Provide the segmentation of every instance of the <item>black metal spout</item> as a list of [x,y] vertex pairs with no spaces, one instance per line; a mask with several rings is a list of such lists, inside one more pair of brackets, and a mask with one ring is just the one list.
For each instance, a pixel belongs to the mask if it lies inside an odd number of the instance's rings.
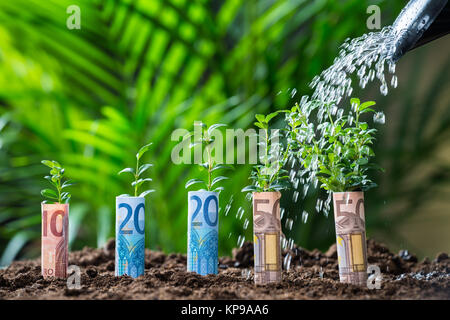
[[394,48],[394,52],[392,60],[396,61],[402,57],[405,53],[413,49],[429,42],[450,33],[450,8],[448,0],[411,0],[405,7],[395,21],[393,27],[396,37]]

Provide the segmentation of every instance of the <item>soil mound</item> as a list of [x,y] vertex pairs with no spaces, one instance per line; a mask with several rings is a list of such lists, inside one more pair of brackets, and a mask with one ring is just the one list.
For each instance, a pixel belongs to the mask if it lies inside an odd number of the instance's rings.
[[86,247],[80,251],[71,252],[69,256],[69,265],[78,265],[81,269],[81,289],[68,289],[66,279],[44,279],[41,275],[40,260],[16,261],[7,268],[0,271],[0,299],[450,299],[450,260],[448,254],[442,252],[433,260],[425,259],[419,263],[415,254],[403,250],[396,254],[391,253],[386,246],[372,240],[368,240],[368,264],[379,265],[383,278],[379,290],[339,283],[336,246],[332,245],[327,252],[323,253],[318,250],[309,251],[299,247],[283,252],[284,267],[289,266],[289,270],[283,270],[283,282],[264,286],[255,286],[253,279],[253,244],[247,241],[241,248],[233,250],[233,256],[220,258],[219,274],[204,277],[186,271],[186,256],[181,254],[165,254],[161,252],[146,250],[145,267],[145,275],[136,279],[126,276],[114,277],[114,240],[110,240],[104,248],[96,249]]

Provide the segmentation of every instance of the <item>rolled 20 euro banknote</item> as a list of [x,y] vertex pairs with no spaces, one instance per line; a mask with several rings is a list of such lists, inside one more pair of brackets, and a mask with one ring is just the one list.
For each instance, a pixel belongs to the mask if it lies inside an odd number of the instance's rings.
[[192,191],[188,193],[188,234],[187,257],[187,271],[191,272],[195,272],[201,275],[214,274],[218,274],[218,208],[219,204],[218,193],[207,191]]
[[144,274],[145,264],[145,197],[118,196],[116,199],[116,239],[115,262],[115,276],[127,275],[136,278]]

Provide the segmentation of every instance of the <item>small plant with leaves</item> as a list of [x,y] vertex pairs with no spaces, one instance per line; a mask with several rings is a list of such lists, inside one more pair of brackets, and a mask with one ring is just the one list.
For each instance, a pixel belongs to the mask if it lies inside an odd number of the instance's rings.
[[289,146],[284,147],[279,138],[283,138],[283,134],[284,130],[277,129],[269,130],[269,123],[280,113],[286,111],[278,111],[267,115],[257,114],[254,125],[260,129],[258,136],[259,140],[258,145],[260,150],[259,163],[254,166],[250,178],[252,180],[252,184],[242,189],[242,192],[265,192],[280,191],[289,188],[290,184],[287,172],[284,168],[289,156]]
[[71,193],[63,190],[74,184],[69,180],[65,180],[64,177],[65,170],[57,161],[51,160],[42,160],[41,163],[50,168],[50,175],[44,177],[46,178],[55,189],[45,189],[41,190],[41,195],[45,197],[44,203],[54,203],[65,204],[69,203],[71,197]]
[[[134,179],[131,183],[134,193],[133,192],[134,197],[144,197],[150,193],[156,191],[152,189],[148,189],[139,193],[139,188],[145,183],[153,180],[150,178],[142,178],[142,174],[148,170],[153,165],[149,163],[139,164],[142,157],[149,149],[152,143],[147,144],[141,147],[136,155],[136,164],[135,168],[131,168],[131,167],[121,170],[118,174],[126,173],[130,173]],[[124,194],[121,196],[131,196],[128,194]]]
[[[384,114],[373,109],[375,102],[371,101],[361,103],[358,98],[352,98],[350,111],[346,114],[333,103],[321,105],[315,101],[304,103],[301,108],[297,103],[288,113],[287,118],[289,129],[289,142],[291,149],[300,161],[303,168],[302,174],[307,176],[307,183],[317,179],[323,189],[333,192],[365,191],[377,185],[368,177],[368,170],[384,170],[371,161],[375,155],[371,147],[375,139],[376,129],[369,126],[363,119],[367,115],[372,114],[375,122],[384,123]],[[319,119],[319,123],[316,127],[311,120],[314,115]]]
[[[195,134],[195,129],[184,137],[184,140],[191,140],[190,148],[198,148],[202,153],[202,163],[199,164],[201,170],[206,172],[207,177],[205,180],[196,178],[188,181],[185,186],[186,189],[194,185],[200,185],[204,187],[202,190],[217,192],[223,191],[223,187],[217,185],[218,183],[229,178],[223,175],[215,176],[216,172],[222,170],[233,170],[232,166],[221,163],[219,163],[214,153],[215,141],[214,131],[226,126],[225,124],[214,124],[209,127],[204,123],[200,123],[201,130],[201,134]],[[223,146],[216,146],[221,148]]]

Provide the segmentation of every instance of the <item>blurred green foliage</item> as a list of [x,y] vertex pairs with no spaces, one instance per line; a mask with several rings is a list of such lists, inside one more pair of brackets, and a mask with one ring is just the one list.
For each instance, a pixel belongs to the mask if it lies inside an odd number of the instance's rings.
[[[116,173],[133,161],[139,146],[152,140],[153,146],[142,159],[153,164],[150,186],[157,190],[147,198],[146,247],[183,252],[186,248],[187,192],[183,187],[186,181],[199,175],[196,166],[174,165],[169,158],[175,142],[170,141],[171,132],[177,128],[192,129],[195,119],[208,124],[225,123],[232,128],[251,127],[256,113],[265,113],[291,106],[301,95],[310,93],[307,85],[314,75],[331,64],[344,38],[358,36],[366,32],[367,6],[378,3],[382,9],[382,24],[391,23],[402,7],[401,1],[323,0],[226,0],[222,1],[196,0],[17,0],[0,2],[0,263],[5,265],[14,258],[38,256],[40,249],[40,190],[45,184],[45,168],[39,163],[43,159],[54,159],[64,164],[67,176],[78,183],[71,188],[70,221],[70,247],[75,250],[85,245],[99,246],[114,235],[114,198],[128,190],[127,179]],[[382,217],[381,199],[411,198],[416,201],[419,190],[405,190],[397,186],[415,161],[413,154],[419,151],[423,159],[436,140],[433,134],[442,136],[448,128],[448,117],[423,141],[422,127],[413,127],[417,144],[403,154],[403,137],[410,134],[407,122],[401,127],[395,147],[375,150],[384,167],[395,167],[374,193],[367,229],[389,231]],[[236,166],[220,197],[220,254],[229,254],[242,233],[250,241],[252,228],[243,229],[244,218],[251,219],[250,204],[239,190],[247,184],[251,166]],[[295,223],[293,230],[284,232],[302,246],[324,248],[334,241],[333,219],[313,214],[315,198],[312,190],[305,200],[292,204],[289,191],[282,195],[287,218],[296,219],[303,210],[311,212],[307,224]],[[66,7],[74,4],[81,8],[81,30],[68,30]],[[446,78],[435,79],[426,104],[432,106],[433,100],[445,87]],[[420,104],[406,94],[404,100],[405,108]],[[232,195],[232,208],[228,215],[222,214]],[[242,206],[246,211],[244,217],[238,220],[235,214]],[[299,94],[291,99],[291,88],[297,88]],[[445,178],[430,175],[430,179],[448,179],[448,164]],[[402,214],[415,208],[412,201]]]

